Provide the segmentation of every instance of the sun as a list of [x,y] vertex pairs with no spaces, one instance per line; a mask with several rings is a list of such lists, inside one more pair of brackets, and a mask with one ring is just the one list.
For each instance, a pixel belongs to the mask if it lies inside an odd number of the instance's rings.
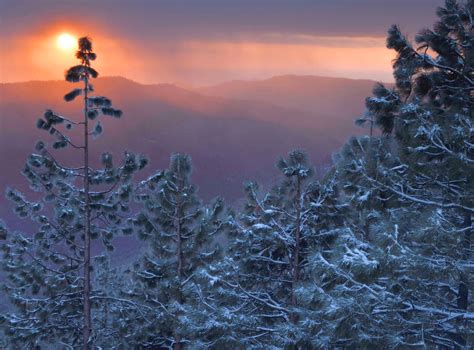
[[70,34],[66,33],[61,33],[57,38],[57,45],[59,49],[68,51],[73,49],[77,46],[77,41],[75,37]]

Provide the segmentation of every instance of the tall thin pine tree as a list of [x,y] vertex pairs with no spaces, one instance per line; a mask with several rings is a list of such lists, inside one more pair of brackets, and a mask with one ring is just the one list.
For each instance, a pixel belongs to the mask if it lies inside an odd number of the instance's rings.
[[[6,321],[11,343],[18,346],[62,345],[90,349],[93,345],[94,337],[100,337],[100,329],[93,330],[94,305],[106,299],[106,293],[93,290],[91,274],[93,267],[91,253],[92,239],[101,239],[106,250],[113,250],[112,240],[115,234],[121,231],[124,216],[128,212],[132,189],[130,182],[134,173],[145,166],[147,162],[145,158],[125,153],[122,166],[114,167],[111,154],[105,153],[101,156],[102,167],[94,170],[90,164],[90,137],[100,135],[103,129],[99,121],[92,128],[90,122],[104,114],[117,118],[123,113],[113,108],[110,100],[102,96],[90,96],[94,88],[89,81],[99,75],[90,64],[96,57],[89,38],[80,38],[76,57],[82,62],[66,71],[66,80],[70,82],[81,82],[82,86],[65,95],[65,101],[71,101],[82,94],[84,112],[82,121],[77,122],[49,110],[44,113],[44,117],[38,120],[37,126],[57,138],[52,145],[54,149],[68,147],[80,151],[83,159],[79,166],[64,166],[41,140],[36,146],[37,153],[30,155],[23,172],[32,190],[45,193],[42,199],[29,201],[18,191],[8,188],[7,197],[15,203],[15,212],[21,217],[28,217],[38,224],[38,231],[33,237],[14,232],[6,234],[6,243],[2,245],[3,253],[3,267],[7,275],[6,289],[16,309],[2,318]],[[79,128],[79,137],[83,142],[78,144],[65,132],[75,127]]]

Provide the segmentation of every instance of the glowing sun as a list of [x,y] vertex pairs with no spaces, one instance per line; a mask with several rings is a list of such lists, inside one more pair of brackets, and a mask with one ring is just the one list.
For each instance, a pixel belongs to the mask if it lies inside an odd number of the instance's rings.
[[57,38],[57,45],[59,49],[64,50],[68,50],[68,51],[76,47],[77,43],[77,41],[75,37],[67,33],[61,33]]

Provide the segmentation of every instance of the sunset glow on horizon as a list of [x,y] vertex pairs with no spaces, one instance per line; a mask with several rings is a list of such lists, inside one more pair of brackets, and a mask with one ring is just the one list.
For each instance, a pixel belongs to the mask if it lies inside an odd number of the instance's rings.
[[[105,36],[98,31],[90,33],[98,58],[96,63],[103,76],[123,76],[142,83],[173,83],[185,86],[196,86],[213,84],[236,79],[245,80],[260,79],[286,74],[330,76],[387,81],[391,81],[391,62],[394,57],[393,52],[385,48],[384,37],[373,38],[317,37],[301,42],[291,36],[278,36],[281,41],[249,40],[186,40],[171,47],[169,42],[139,42]],[[58,65],[66,67],[75,63],[74,51],[77,47],[77,37],[67,32],[56,32],[9,43],[13,48],[2,54],[9,68],[1,71],[1,82],[9,82],[35,80],[57,80],[62,78],[62,74],[57,69]],[[135,51],[139,56],[129,55]]]
[[[371,0],[363,7],[366,13],[345,14],[337,11],[336,0],[334,7],[321,2],[288,5],[276,3],[268,8],[255,3],[255,11],[248,12],[252,4],[245,3],[226,6],[212,2],[187,6],[179,3],[162,3],[146,2],[147,6],[133,7],[127,1],[115,6],[107,0],[97,5],[92,15],[88,9],[89,2],[52,4],[37,5],[26,0],[18,0],[15,5],[3,9],[11,12],[2,18],[0,35],[2,63],[0,70],[0,82],[12,82],[34,80],[61,80],[63,75],[56,67],[66,67],[76,62],[74,55],[78,37],[91,36],[98,57],[96,64],[102,76],[121,76],[143,83],[172,83],[186,87],[209,85],[231,80],[252,80],[287,74],[328,76],[385,81],[392,81],[392,62],[395,53],[385,47],[385,31],[393,22],[385,7]],[[248,15],[238,20],[234,19],[233,7],[244,8]],[[79,15],[67,20],[69,11],[75,11]],[[127,26],[118,25],[127,14]],[[408,25],[415,23],[415,19],[405,18]],[[396,13],[401,6],[391,5]],[[418,19],[422,12],[412,16]]]

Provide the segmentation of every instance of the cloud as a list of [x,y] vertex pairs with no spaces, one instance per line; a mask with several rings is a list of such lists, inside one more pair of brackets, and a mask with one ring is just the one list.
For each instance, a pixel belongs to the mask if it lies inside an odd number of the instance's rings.
[[154,37],[176,39],[194,39],[228,37],[245,37],[262,33],[283,33],[333,36],[383,36],[389,25],[399,23],[405,31],[413,33],[434,20],[436,7],[442,4],[442,0],[330,0],[294,0],[290,1],[276,0],[173,0],[154,1],[150,0],[103,0],[99,1],[85,0],[79,1],[67,0],[58,2],[54,0],[3,0],[1,4],[2,18],[0,25],[2,32],[12,35],[27,30],[31,27],[39,27],[47,25],[49,21],[64,20],[83,23],[86,31],[88,22],[108,29],[109,33],[138,39]]
[[391,23],[398,23],[406,33],[412,33],[433,23],[436,6],[442,4],[441,0],[400,0],[396,1],[376,0],[291,0],[203,0],[199,1],[171,0],[156,1],[148,0],[81,0],[66,0],[59,2],[51,0],[2,0],[0,4],[0,32],[2,64],[0,75],[2,82],[35,79],[62,79],[62,72],[58,72],[57,67],[70,62],[48,46],[59,32],[67,31],[80,35],[87,34],[94,38],[99,55],[98,66],[104,75],[121,75],[144,82],[177,82],[181,84],[208,84],[229,79],[249,79],[281,74],[314,74],[390,80],[392,52],[385,49],[385,31]]

